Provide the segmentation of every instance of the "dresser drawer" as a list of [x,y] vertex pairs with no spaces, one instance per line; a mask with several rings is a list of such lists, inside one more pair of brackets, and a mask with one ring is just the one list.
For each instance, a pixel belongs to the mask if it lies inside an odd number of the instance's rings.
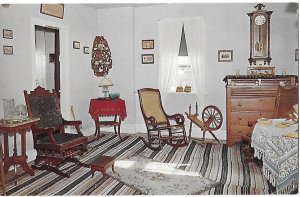
[[248,126],[249,125],[231,125],[231,129],[230,134],[233,138],[239,137],[248,133],[249,132],[251,132],[253,128]]
[[267,111],[272,112],[274,109],[275,105],[275,101],[276,97],[267,97],[263,98],[251,98],[247,99],[245,98],[241,99],[237,98],[231,99],[231,111]]
[[241,125],[248,126],[248,121],[255,121],[259,119],[260,118],[272,118],[273,112],[232,112],[231,115],[231,125]]

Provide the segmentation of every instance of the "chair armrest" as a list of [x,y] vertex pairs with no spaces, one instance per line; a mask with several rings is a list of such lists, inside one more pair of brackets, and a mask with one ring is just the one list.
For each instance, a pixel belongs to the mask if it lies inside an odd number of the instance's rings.
[[157,119],[156,121],[155,117],[151,116],[148,118],[147,119],[147,124],[151,124],[150,125],[154,127],[152,128],[157,128],[158,124],[157,126]]
[[34,135],[33,136],[35,142],[36,140],[35,134],[43,133],[47,133],[49,137],[51,144],[57,145],[57,143],[53,136],[53,132],[59,129],[59,128],[50,127],[48,128],[42,128],[38,127],[35,125],[34,124],[31,128]]
[[63,119],[63,125],[67,125],[65,126],[69,125],[67,126],[71,125],[72,127],[72,125],[76,126],[80,126],[82,123],[82,121],[68,121]]
[[[64,119],[63,120],[63,124],[62,122],[63,127],[66,126],[74,126],[76,129],[77,133],[83,136],[82,132],[81,132],[79,127],[82,123],[82,121],[68,121]],[[64,130],[64,128],[61,129]]]
[[166,117],[169,119],[175,120],[175,122],[179,125],[183,125],[185,121],[185,119],[183,115],[178,113],[179,114],[169,115]]

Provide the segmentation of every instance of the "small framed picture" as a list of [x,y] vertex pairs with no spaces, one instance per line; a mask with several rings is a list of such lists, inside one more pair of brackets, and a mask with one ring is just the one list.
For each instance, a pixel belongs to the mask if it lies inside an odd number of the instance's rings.
[[3,54],[8,55],[13,55],[13,46],[3,46]]
[[298,61],[299,59],[299,53],[298,49],[295,49],[295,61]]
[[154,64],[154,54],[142,54],[141,58],[142,56],[142,64]]
[[55,17],[62,19],[63,19],[64,13],[64,4],[41,4],[40,11],[40,13]]
[[76,41],[73,41],[73,49],[80,49],[80,42]]
[[3,30],[3,38],[9,39],[13,39],[13,31],[12,30],[4,29]]
[[83,50],[84,54],[89,54],[89,47],[83,47]]
[[154,49],[154,40],[142,40],[142,49]]
[[218,62],[232,62],[233,60],[233,50],[218,50]]

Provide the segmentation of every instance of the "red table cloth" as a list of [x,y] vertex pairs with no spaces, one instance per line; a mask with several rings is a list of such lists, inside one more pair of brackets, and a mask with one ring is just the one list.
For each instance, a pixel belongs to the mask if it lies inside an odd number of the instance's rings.
[[125,101],[119,98],[114,100],[110,99],[91,99],[90,101],[89,112],[92,118],[95,120],[100,116],[110,116],[119,115],[122,121],[126,118],[127,114],[126,112],[126,108]]

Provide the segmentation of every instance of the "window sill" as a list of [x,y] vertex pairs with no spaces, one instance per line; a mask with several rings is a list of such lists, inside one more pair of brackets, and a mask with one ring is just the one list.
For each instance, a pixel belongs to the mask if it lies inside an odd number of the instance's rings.
[[186,93],[188,92],[169,92],[168,94],[182,95],[196,95],[196,93],[194,92]]

